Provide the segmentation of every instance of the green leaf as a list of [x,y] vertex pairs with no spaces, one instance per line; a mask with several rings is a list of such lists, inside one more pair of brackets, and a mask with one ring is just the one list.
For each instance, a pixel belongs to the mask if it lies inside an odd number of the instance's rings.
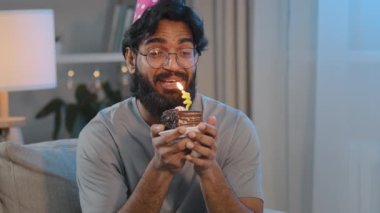
[[78,105],[74,104],[69,104],[66,106],[65,115],[66,113],[65,122],[65,126],[67,131],[71,134],[73,132],[73,128],[76,117],[80,115],[79,109]]
[[120,90],[113,90],[108,82],[104,82],[106,83],[103,83],[102,87],[106,95],[106,97],[108,100],[106,104],[106,106],[108,106],[120,101],[121,101],[121,94]]
[[63,100],[59,98],[55,98],[46,105],[36,114],[35,118],[41,118],[53,114],[54,116],[54,127],[52,135],[53,139],[57,139],[61,126],[61,121],[62,117],[61,113],[64,108],[65,118],[65,127],[66,129],[72,137],[77,137],[82,129],[98,112],[100,110],[117,102],[121,101],[122,97],[120,90],[113,90],[108,82],[102,83],[102,87],[106,96],[105,100],[99,101],[96,93],[90,92],[85,84],[79,84],[75,91],[75,97],[76,103],[66,104]]
[[63,100],[59,98],[56,98],[52,100],[39,111],[34,117],[38,119],[44,117],[52,113],[59,113],[59,111],[65,104]]
[[92,103],[97,101],[97,95],[92,93],[87,89],[86,85],[80,84],[76,89],[75,94],[76,100],[79,106],[83,105],[87,105],[90,103]]
[[53,135],[52,137],[54,140],[58,139],[58,135],[61,127],[61,109],[59,108],[57,108],[55,112],[54,127],[53,131]]
[[78,137],[80,132],[89,121],[88,119],[81,115],[78,115],[75,120],[74,125],[73,123],[73,128],[71,133],[71,137],[76,138]]

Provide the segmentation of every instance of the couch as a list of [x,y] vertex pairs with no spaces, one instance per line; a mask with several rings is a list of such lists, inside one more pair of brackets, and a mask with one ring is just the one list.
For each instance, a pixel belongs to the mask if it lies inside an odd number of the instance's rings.
[[48,212],[57,213],[72,213],[81,212],[79,201],[78,190],[75,179],[76,169],[75,157],[76,153],[76,139],[61,139],[63,140],[50,141],[27,145],[19,145],[12,142],[4,142],[0,143],[0,213],[27,213],[31,212],[40,213]]
[[[62,140],[49,141],[26,145],[21,145],[10,142],[0,142],[0,213],[72,213],[81,212],[75,174],[76,174],[76,165],[75,160],[77,139],[60,139]],[[282,213],[280,212],[265,208],[264,213]]]

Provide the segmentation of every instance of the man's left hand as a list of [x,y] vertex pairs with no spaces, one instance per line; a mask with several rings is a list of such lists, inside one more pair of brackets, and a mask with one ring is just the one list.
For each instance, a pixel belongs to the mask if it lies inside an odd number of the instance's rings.
[[194,164],[194,168],[198,175],[202,176],[204,174],[212,168],[216,163],[216,149],[217,151],[216,142],[217,130],[216,125],[217,121],[215,116],[210,116],[207,121],[198,125],[200,132],[192,132],[188,133],[188,137],[192,140],[189,142],[187,142],[186,147],[187,148],[198,154],[198,156],[189,154],[185,158]]

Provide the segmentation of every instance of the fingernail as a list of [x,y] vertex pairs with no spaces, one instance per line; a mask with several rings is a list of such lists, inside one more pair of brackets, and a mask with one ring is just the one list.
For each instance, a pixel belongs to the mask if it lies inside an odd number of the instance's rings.
[[188,149],[192,149],[194,146],[195,145],[191,142],[188,142],[186,145],[186,146]]
[[186,128],[184,127],[179,127],[179,130],[178,128],[179,133],[184,134],[186,132]]
[[207,127],[206,126],[204,123],[200,123],[199,125],[199,129],[202,130],[203,130]]
[[187,135],[191,138],[194,138],[196,136],[195,132],[191,132]]

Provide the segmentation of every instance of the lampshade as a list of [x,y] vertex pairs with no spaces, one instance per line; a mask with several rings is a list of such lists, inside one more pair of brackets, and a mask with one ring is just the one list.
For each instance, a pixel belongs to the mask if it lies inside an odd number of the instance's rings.
[[8,91],[32,90],[37,89],[44,89],[56,87],[56,69],[55,46],[54,19],[52,10],[45,9],[39,10],[10,10],[0,11],[0,142],[6,140],[15,141],[22,143],[23,141],[21,131],[18,126],[24,125],[25,117],[13,117],[9,115]]
[[0,91],[16,91],[25,90],[44,89],[56,87],[56,63],[55,44],[54,21],[54,15],[52,10],[48,9],[32,10],[8,10],[0,11]]

